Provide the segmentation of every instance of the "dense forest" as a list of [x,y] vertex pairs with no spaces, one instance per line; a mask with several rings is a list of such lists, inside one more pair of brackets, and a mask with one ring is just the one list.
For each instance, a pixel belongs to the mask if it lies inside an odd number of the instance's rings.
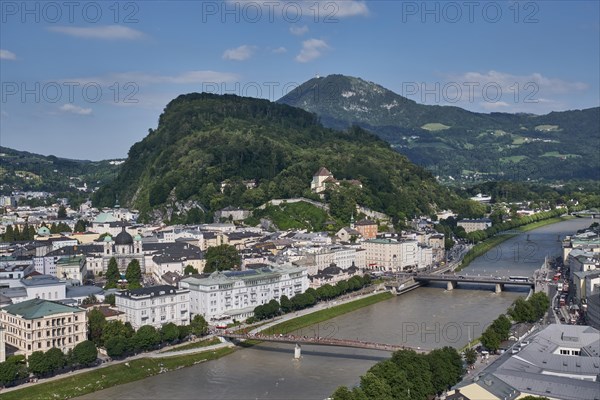
[[[159,120],[158,128],[150,131],[147,137],[132,146],[117,178],[96,193],[93,200],[96,206],[111,206],[117,197],[123,203],[140,209],[142,219],[165,219],[166,209],[183,202],[196,210],[198,220],[225,206],[255,207],[272,198],[315,197],[310,191],[311,176],[322,166],[327,167],[338,180],[353,179],[362,181],[363,189],[343,184],[327,197],[348,211],[357,203],[388,214],[397,221],[420,214],[429,214],[436,209],[454,209],[466,216],[482,212],[476,204],[464,199],[438,184],[431,173],[413,164],[376,136],[358,127],[340,131],[324,128],[316,116],[300,109],[263,100],[228,95],[196,94],[181,95],[169,103]],[[248,188],[244,183],[251,180],[256,182],[256,187]]]

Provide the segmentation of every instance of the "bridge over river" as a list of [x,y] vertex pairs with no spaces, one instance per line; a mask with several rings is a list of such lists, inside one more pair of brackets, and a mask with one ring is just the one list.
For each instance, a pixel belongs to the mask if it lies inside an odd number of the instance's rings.
[[502,291],[505,285],[526,286],[535,290],[535,283],[533,279],[525,277],[513,278],[508,278],[496,276],[475,276],[448,274],[417,274],[412,277],[415,282],[420,282],[426,284],[433,281],[436,282],[447,282],[447,290],[452,290],[460,283],[491,284],[495,285],[495,291],[498,293]]
[[256,340],[269,342],[290,343],[296,345],[296,358],[300,357],[300,344],[356,348],[393,352],[400,350],[413,350],[419,353],[426,353],[429,351],[419,348],[415,348],[399,345],[345,339],[341,339],[329,337],[315,337],[288,335],[273,335],[251,334],[244,334],[224,333],[219,336],[227,339],[242,340]]

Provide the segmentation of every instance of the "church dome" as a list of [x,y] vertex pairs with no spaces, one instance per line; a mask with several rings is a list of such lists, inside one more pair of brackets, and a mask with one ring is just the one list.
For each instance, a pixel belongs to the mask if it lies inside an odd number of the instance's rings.
[[103,240],[105,242],[110,242],[112,241],[112,237],[110,235],[106,235]]
[[122,230],[115,238],[115,244],[118,245],[129,245],[133,244],[133,237],[127,232],[126,231],[125,227],[123,226]]

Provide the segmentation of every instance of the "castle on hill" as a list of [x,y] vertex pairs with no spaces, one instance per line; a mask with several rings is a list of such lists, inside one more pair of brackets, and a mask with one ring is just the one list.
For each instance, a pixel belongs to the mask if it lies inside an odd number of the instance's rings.
[[348,183],[362,188],[362,183],[357,180],[339,180],[335,179],[332,173],[325,167],[321,167],[313,176],[311,183],[311,190],[316,193],[321,193],[333,186],[339,186],[343,183]]

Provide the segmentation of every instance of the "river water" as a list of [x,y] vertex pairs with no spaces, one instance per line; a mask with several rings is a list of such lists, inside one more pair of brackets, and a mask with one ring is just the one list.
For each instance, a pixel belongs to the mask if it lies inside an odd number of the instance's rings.
[[[340,385],[353,386],[359,383],[359,377],[378,361],[389,357],[390,353],[370,350],[305,345],[302,349],[302,359],[293,359],[293,345],[265,343],[254,347],[240,350],[221,359],[104,390],[79,398],[84,399],[284,399],[324,399]],[[404,345],[428,349],[448,345],[460,348],[471,339],[480,335],[487,325],[501,313],[505,311],[516,298],[528,294],[526,289],[515,287],[498,294],[493,294],[493,288],[472,286],[447,292],[444,285],[432,285],[356,311],[296,333],[301,335],[345,338]],[[543,263],[545,256],[556,257],[562,252],[559,239],[591,224],[589,219],[575,219],[540,228],[510,239],[473,262],[463,272],[469,274],[530,275]]]

